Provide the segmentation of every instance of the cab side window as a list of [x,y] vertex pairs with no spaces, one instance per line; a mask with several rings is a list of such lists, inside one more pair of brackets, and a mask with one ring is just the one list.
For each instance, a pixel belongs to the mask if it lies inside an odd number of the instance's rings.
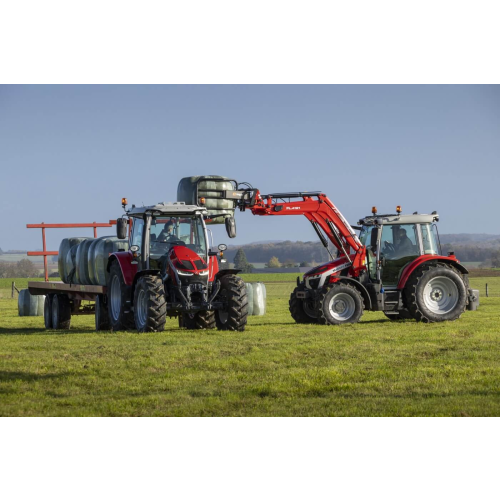
[[139,247],[140,250],[142,246],[142,238],[144,225],[144,221],[143,220],[138,218],[134,218],[133,223],[131,242],[131,246],[135,245]]

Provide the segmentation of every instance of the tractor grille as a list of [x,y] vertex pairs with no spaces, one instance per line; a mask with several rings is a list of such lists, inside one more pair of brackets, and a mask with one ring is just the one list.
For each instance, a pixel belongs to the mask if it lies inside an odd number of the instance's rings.
[[312,278],[308,280],[308,281],[310,288],[315,290],[318,288],[320,280],[320,277],[316,277],[318,278]]

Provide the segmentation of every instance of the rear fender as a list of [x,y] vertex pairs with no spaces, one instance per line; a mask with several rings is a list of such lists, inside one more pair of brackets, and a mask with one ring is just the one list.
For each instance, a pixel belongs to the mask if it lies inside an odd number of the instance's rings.
[[352,278],[344,277],[339,277],[339,279],[330,280],[330,283],[334,282],[335,283],[344,283],[349,284],[355,287],[361,294],[364,300],[365,310],[370,311],[371,309],[371,299],[367,289],[358,281]]
[[107,269],[109,273],[111,265],[113,261],[117,260],[120,266],[125,283],[127,286],[131,286],[134,282],[134,278],[137,272],[137,264],[132,264],[133,257],[131,252],[127,251],[123,252],[116,252],[110,255],[108,260]]
[[399,280],[397,288],[400,289],[404,289],[408,280],[415,270],[424,264],[428,264],[434,262],[439,262],[444,263],[450,265],[454,267],[463,274],[468,274],[468,270],[461,264],[455,256],[446,256],[426,255],[422,255],[416,259],[404,268]]

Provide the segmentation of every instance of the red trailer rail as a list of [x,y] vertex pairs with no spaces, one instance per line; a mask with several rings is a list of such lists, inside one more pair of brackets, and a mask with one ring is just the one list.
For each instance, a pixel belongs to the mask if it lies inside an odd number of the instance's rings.
[[49,281],[48,274],[48,267],[47,256],[51,256],[58,255],[58,251],[47,251],[46,244],[46,236],[45,229],[54,228],[61,228],[65,229],[78,228],[94,228],[94,238],[97,238],[97,228],[102,227],[111,227],[116,224],[116,220],[111,220],[107,223],[99,223],[95,222],[91,223],[74,223],[52,224],[46,224],[42,222],[41,224],[27,224],[26,228],[33,228],[42,229],[42,235],[43,251],[37,251],[27,252],[27,256],[43,256],[44,260],[45,282]]

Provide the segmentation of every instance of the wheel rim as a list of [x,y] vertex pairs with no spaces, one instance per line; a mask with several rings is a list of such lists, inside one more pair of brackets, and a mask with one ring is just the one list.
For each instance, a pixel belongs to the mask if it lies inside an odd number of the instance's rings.
[[314,319],[317,318],[317,314],[315,310],[314,303],[312,300],[304,300],[303,303],[303,309],[306,315],[309,317]]
[[446,314],[452,311],[458,303],[459,297],[459,293],[458,288],[454,281],[447,277],[441,276],[430,280],[425,287],[423,296],[425,305],[430,311],[436,314]]
[[137,316],[139,327],[143,327],[146,323],[147,313],[147,303],[145,291],[141,289],[138,294],[137,298],[137,302],[135,307],[137,308]]
[[329,306],[329,310],[332,317],[339,321],[346,321],[350,319],[354,314],[355,310],[355,302],[353,298],[349,294],[345,293],[338,293],[333,296],[330,301]]
[[112,279],[111,286],[111,313],[114,321],[118,321],[121,309],[121,291],[120,282],[118,276],[114,275]]

